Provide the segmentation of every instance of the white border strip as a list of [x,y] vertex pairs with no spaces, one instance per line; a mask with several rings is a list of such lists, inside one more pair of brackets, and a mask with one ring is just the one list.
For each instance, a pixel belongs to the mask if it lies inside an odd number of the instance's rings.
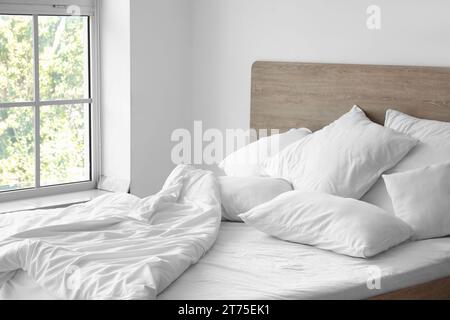
[[[57,4],[53,5],[43,4],[30,4],[10,3],[0,2],[0,13],[6,14],[27,15],[33,15],[37,14],[46,15],[72,15],[67,11],[70,5],[64,4]],[[95,16],[95,7],[87,6],[78,6],[80,15],[91,16]]]

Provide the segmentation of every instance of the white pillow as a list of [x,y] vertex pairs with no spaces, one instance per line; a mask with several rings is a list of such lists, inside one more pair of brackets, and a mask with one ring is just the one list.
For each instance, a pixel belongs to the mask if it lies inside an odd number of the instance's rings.
[[222,214],[224,220],[239,222],[243,221],[237,216],[244,213],[257,206],[272,200],[281,194],[292,191],[292,187],[290,183],[282,179],[277,179],[258,177],[237,178],[235,177],[219,177],[219,183],[221,191],[222,207],[223,207]]
[[[419,140],[417,145],[399,164],[387,172],[387,174],[403,172],[441,163],[450,162],[450,123],[419,119],[394,110],[388,110],[386,114],[386,121],[385,126]],[[362,200],[378,206],[390,213],[394,214],[392,202],[387,192],[384,180],[380,178],[374,186],[362,199]]]
[[311,133],[310,129],[302,128],[300,129],[292,129],[285,133],[262,138],[259,140],[246,146],[231,154],[227,157],[219,164],[219,168],[223,169],[227,176],[239,177],[262,176],[261,167],[262,162],[281,151],[289,145],[303,138]]
[[392,200],[396,216],[400,218],[411,226],[414,231],[414,239],[419,240],[442,237],[450,235],[450,163],[446,163],[427,167],[406,172],[383,176],[387,187],[388,192]]
[[291,182],[296,190],[307,191],[318,191],[345,197],[360,199],[378,179],[382,173],[396,164],[416,145],[417,141],[405,135],[386,128],[371,121],[359,107],[355,106],[352,110],[328,126],[314,133],[291,145],[277,155],[269,159],[265,165],[265,172],[272,177],[281,177]]
[[412,233],[411,228],[404,222],[374,206],[357,200],[342,198],[323,193],[304,193],[300,191],[293,191],[281,195],[272,201],[257,207],[240,216],[244,222],[267,234],[284,240],[302,244],[315,246],[319,248],[355,257],[368,258],[378,254],[409,239]]

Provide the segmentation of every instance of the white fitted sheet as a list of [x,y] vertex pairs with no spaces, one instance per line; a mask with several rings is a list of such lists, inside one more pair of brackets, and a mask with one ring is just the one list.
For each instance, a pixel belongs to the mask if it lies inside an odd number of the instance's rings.
[[[407,243],[369,260],[348,257],[306,246],[281,241],[270,237],[242,223],[226,223],[222,224],[219,238],[215,245],[198,264],[192,267],[157,298],[178,300],[189,299],[229,299],[234,300],[263,299],[363,299],[423,283],[450,276],[450,238],[446,238]],[[40,288],[23,271],[19,273],[0,290],[0,299],[53,299],[52,295]],[[368,290],[367,284],[372,266],[377,266],[382,270],[381,290]]]
[[[374,258],[367,260],[345,256],[307,246],[285,242],[270,237],[244,224],[232,223],[223,223],[219,238],[212,250],[196,265],[192,267],[159,296],[159,299],[239,299],[365,299],[404,288],[450,276],[450,238],[444,238],[404,244]],[[367,284],[371,271],[371,266],[378,266],[384,275],[381,280],[381,290],[368,290]]]

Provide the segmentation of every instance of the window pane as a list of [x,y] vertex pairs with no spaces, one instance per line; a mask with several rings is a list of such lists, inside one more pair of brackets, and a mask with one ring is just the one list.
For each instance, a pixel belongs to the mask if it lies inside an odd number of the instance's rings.
[[75,182],[90,181],[90,136],[89,105],[66,105],[64,106],[47,106],[41,107],[40,117],[41,125],[40,129],[41,143],[41,185],[45,186]]
[[19,102],[26,102],[34,100],[34,79],[33,56],[33,33],[32,28],[33,24],[31,16],[20,16],[0,15],[0,103]]
[[35,170],[34,137],[34,112],[32,107],[22,107],[18,108],[8,108],[0,109],[0,191],[6,191],[34,187],[35,182],[34,178]]
[[89,74],[88,17],[70,16],[66,17],[46,16],[39,16],[40,86],[41,101],[89,98]]

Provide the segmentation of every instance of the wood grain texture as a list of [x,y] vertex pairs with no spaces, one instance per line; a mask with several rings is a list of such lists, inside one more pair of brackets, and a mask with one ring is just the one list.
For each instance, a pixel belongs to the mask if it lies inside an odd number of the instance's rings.
[[312,130],[318,130],[332,122],[351,109],[353,105],[357,104],[364,110],[373,121],[383,124],[386,110],[391,108],[420,118],[450,122],[450,68],[428,67],[365,65],[325,64],[278,62],[255,62],[252,68],[252,78],[251,127],[255,129],[278,129],[285,131],[291,128],[307,127]]
[[438,280],[424,284],[409,288],[382,295],[369,300],[450,300],[450,277]]

